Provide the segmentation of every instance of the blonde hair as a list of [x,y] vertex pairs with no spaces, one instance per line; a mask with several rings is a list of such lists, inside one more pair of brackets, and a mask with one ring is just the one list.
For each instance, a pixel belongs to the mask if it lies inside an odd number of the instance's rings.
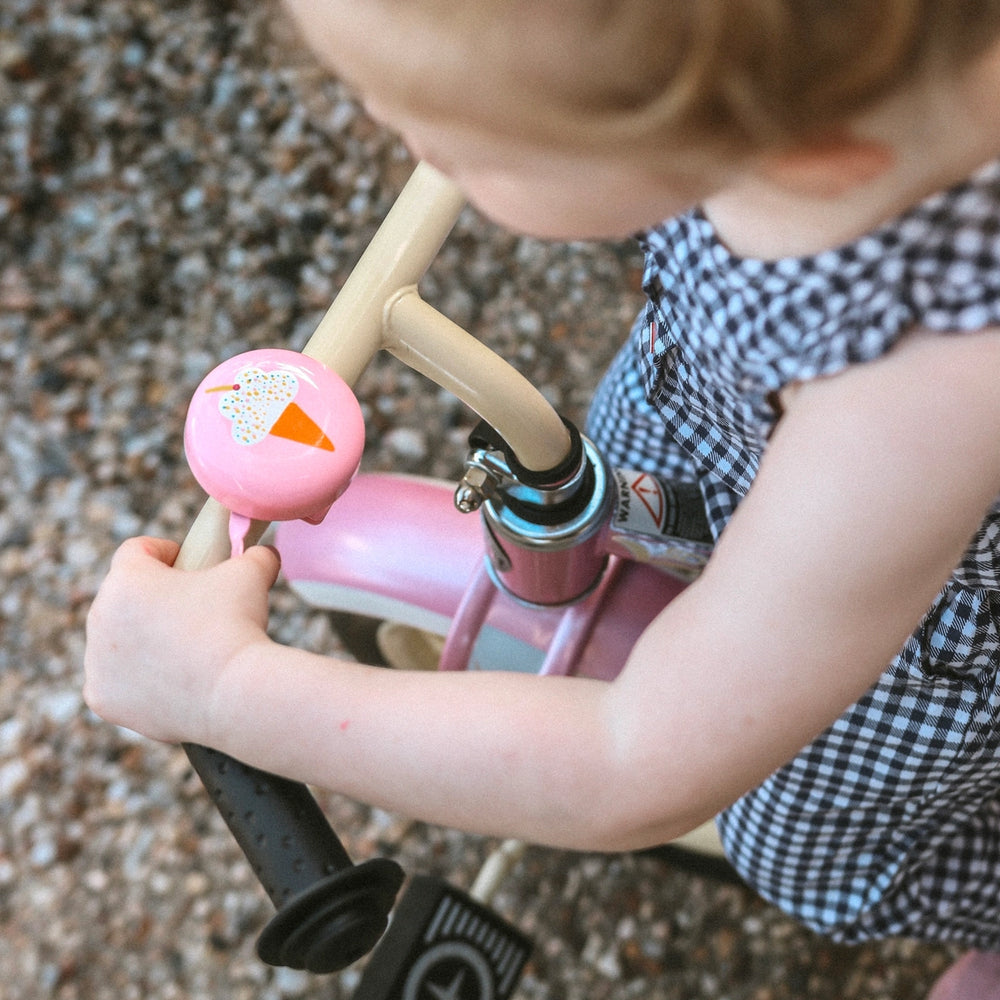
[[[745,153],[821,137],[915,79],[933,72],[956,74],[1000,35],[1000,0],[381,0],[386,18],[415,17],[433,25],[433,43],[393,64],[410,103],[442,115],[455,100],[477,102],[482,117],[508,102],[501,126],[537,138],[558,133],[565,142],[593,147],[627,143],[670,144]],[[476,93],[481,66],[499,67],[506,82],[503,95]],[[436,80],[448,80],[449,93],[434,85]]]
[[681,134],[727,136],[730,146],[758,148],[820,136],[878,103],[899,88],[927,73],[955,74],[1000,34],[1000,2],[988,0],[697,0],[689,4],[669,4],[686,23],[676,25],[686,41],[640,117],[659,121]]

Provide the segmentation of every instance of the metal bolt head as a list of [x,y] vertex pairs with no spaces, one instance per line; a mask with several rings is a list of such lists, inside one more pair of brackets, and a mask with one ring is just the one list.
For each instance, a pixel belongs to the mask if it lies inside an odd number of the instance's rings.
[[456,508],[463,513],[470,513],[478,510],[492,489],[492,483],[488,471],[476,465],[469,465],[466,469],[462,479],[457,487],[454,500]]

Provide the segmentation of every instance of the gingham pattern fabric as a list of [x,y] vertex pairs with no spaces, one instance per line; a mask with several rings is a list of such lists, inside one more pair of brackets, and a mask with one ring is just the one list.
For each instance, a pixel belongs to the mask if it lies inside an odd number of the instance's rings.
[[[730,858],[745,878],[770,900],[815,929],[846,943],[897,934],[1000,951],[1000,499],[934,605],[874,687],[797,757],[720,816],[719,825]],[[928,199],[901,217],[848,246],[808,257],[766,262],[734,257],[721,245],[705,215],[695,210],[645,235],[647,308],[597,391],[586,431],[615,464],[699,481],[717,537],[750,487],[777,415],[772,402],[783,385],[836,372],[879,357],[915,325],[950,336],[1000,323],[1000,164],[990,164],[953,189]]]

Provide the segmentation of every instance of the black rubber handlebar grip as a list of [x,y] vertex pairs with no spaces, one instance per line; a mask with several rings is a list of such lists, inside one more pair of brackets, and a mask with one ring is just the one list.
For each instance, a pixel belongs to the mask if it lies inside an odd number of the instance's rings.
[[187,743],[184,750],[278,912],[258,940],[258,953],[264,962],[322,973],[344,968],[368,952],[383,933],[404,874],[397,864],[386,859],[373,859],[355,867],[307,786],[254,768],[217,751]]

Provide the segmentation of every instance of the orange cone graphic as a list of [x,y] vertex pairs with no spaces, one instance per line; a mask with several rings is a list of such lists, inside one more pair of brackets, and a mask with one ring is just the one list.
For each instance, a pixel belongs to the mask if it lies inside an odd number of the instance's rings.
[[294,402],[290,402],[285,408],[271,427],[269,433],[272,435],[296,441],[305,445],[319,448],[330,451],[335,451],[333,443],[324,432],[300,406]]

